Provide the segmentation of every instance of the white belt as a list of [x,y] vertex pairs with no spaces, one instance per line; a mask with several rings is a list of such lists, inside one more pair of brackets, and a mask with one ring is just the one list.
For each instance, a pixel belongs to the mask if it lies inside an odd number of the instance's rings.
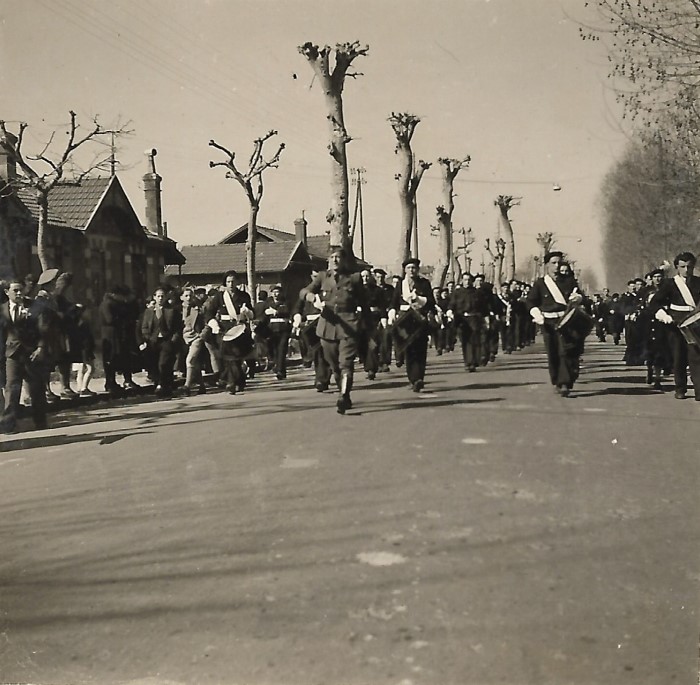
[[546,318],[560,318],[564,316],[565,312],[561,311],[563,312],[543,312],[543,316]]
[[400,306],[400,310],[403,311],[405,311],[411,308],[412,307],[408,304],[401,304]]
[[677,311],[687,312],[695,310],[693,309],[695,308],[689,305],[680,305],[670,304],[670,309],[676,311]]
[[317,320],[320,316],[320,314],[311,314],[306,316],[306,320],[308,321],[312,321]]
[[229,315],[227,314],[223,314],[219,316],[222,321],[231,321],[232,319],[233,318]]
[[380,312],[381,310],[381,308],[379,307],[370,307],[370,311],[373,312]]
[[288,319],[287,319],[283,317],[274,317],[270,319],[270,323],[277,323],[288,322]]

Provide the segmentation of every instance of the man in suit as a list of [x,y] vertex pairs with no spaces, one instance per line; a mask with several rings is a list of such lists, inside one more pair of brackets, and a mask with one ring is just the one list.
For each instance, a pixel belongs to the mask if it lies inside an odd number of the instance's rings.
[[675,399],[685,399],[687,392],[687,374],[689,369],[695,392],[695,400],[700,402],[700,346],[696,344],[689,344],[681,333],[678,325],[693,312],[700,309],[700,277],[694,275],[696,260],[695,255],[687,251],[677,255],[674,260],[676,275],[672,278],[663,280],[649,303],[649,313],[658,321],[667,325],[668,341],[672,353],[675,390]]
[[[354,364],[358,349],[360,318],[359,308],[364,315],[367,309],[365,292],[360,274],[352,272],[350,254],[342,247],[332,247],[329,257],[327,270],[320,272],[312,279],[311,283],[300,291],[300,299],[315,302],[317,294],[321,297],[323,304],[316,331],[321,343],[323,354],[334,376],[340,395],[336,405],[338,413],[343,414],[352,407],[351,394],[354,375]],[[299,328],[301,324],[301,315],[298,310],[294,317],[294,327]]]
[[579,358],[583,351],[583,342],[576,344],[568,344],[557,329],[557,325],[570,306],[576,306],[582,302],[583,297],[574,278],[562,277],[559,270],[559,264],[563,257],[562,253],[557,250],[544,254],[545,275],[535,281],[526,299],[528,309],[534,322],[542,327],[543,337],[547,357],[551,383],[562,397],[568,396],[578,376],[579,370]]
[[37,429],[46,428],[46,398],[45,389],[50,370],[46,342],[43,335],[48,329],[43,312],[33,316],[25,306],[23,294],[23,285],[18,281],[12,281],[5,290],[8,301],[0,305],[0,336],[4,353],[6,372],[6,394],[4,411],[0,420],[0,433],[16,433],[22,383],[26,381],[30,392],[34,423]]
[[165,306],[166,294],[164,288],[158,288],[154,294],[154,305],[145,310],[141,324],[141,335],[147,354],[150,358],[156,384],[156,395],[163,397],[171,397],[173,392],[173,384],[174,368],[177,346],[181,340],[183,325],[179,311]]
[[403,262],[404,278],[395,289],[392,304],[388,314],[389,325],[393,324],[401,313],[413,309],[422,320],[419,334],[405,347],[405,360],[407,377],[413,391],[418,393],[424,388],[429,334],[428,316],[435,316],[435,302],[430,282],[419,274],[420,260],[416,258],[409,258]]

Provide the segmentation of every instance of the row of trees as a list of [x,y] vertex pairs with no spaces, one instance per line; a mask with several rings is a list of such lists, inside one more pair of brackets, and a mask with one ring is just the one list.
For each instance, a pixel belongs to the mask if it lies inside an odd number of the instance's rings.
[[606,275],[614,288],[624,279],[660,264],[682,249],[700,249],[700,110],[697,103],[700,91],[700,3],[696,0],[634,0],[589,0],[587,4],[596,8],[598,20],[592,25],[580,28],[583,39],[604,42],[608,50],[610,64],[609,77],[614,86],[625,116],[633,123],[633,132],[622,156],[607,175],[601,191]]
[[[369,47],[355,41],[330,47],[307,43],[297,49],[308,62],[320,84],[326,105],[329,137],[328,145],[332,204],[326,217],[329,224],[331,245],[340,246],[352,251],[353,236],[349,224],[349,187],[347,146],[352,140],[345,125],[343,94],[346,79],[361,76],[353,67],[354,61],[368,53]],[[127,132],[124,127],[105,128],[95,117],[90,128],[82,131],[75,112],[71,112],[66,144],[52,151],[55,133],[38,155],[28,156],[23,148],[26,123],[20,124],[17,136],[7,130],[5,122],[0,121],[0,146],[18,167],[19,175],[11,183],[29,186],[34,190],[39,208],[38,235],[38,254],[43,270],[51,267],[46,248],[46,231],[51,190],[60,185],[77,185],[94,170],[102,168],[109,157],[99,155],[82,169],[75,164],[75,152],[109,136],[121,135]],[[255,257],[257,221],[264,193],[263,175],[267,170],[278,166],[285,145],[281,142],[271,156],[265,157],[265,144],[278,134],[272,130],[254,141],[253,150],[245,168],[240,165],[232,148],[212,139],[208,144],[223,154],[223,159],[209,162],[211,168],[224,167],[227,176],[240,185],[248,201],[247,278],[250,289],[255,291],[257,278]],[[400,163],[396,177],[401,210],[400,242],[397,253],[397,269],[411,254],[411,240],[416,222],[416,196],[423,175],[432,163],[415,159],[411,144],[420,117],[408,112],[392,112],[388,119],[396,138],[395,152]],[[442,285],[450,272],[454,275],[458,252],[453,245],[454,180],[460,171],[469,167],[470,157],[445,157],[437,158],[442,180],[443,203],[437,207],[435,232],[439,237],[439,256],[434,278],[436,285]],[[503,276],[508,280],[515,275],[515,241],[508,213],[519,201],[511,196],[499,196],[495,202],[500,218],[500,228],[505,239],[495,242],[495,256],[488,242],[485,248],[494,260],[497,285]]]

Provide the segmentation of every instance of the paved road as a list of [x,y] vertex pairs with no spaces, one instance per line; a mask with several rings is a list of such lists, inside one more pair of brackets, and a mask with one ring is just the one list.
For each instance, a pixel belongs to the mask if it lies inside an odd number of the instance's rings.
[[638,370],[620,364],[621,348],[590,342],[578,391],[567,400],[554,395],[547,384],[541,346],[535,346],[470,375],[463,371],[456,354],[431,358],[426,393],[414,395],[398,371],[356,384],[355,408],[343,417],[334,412],[334,396],[309,391],[309,371],[296,368],[285,385],[261,379],[243,395],[214,394],[161,402],[132,402],[53,416],[53,429],[4,438],[0,446],[0,682],[265,685],[669,684],[697,682],[700,403],[651,394]]

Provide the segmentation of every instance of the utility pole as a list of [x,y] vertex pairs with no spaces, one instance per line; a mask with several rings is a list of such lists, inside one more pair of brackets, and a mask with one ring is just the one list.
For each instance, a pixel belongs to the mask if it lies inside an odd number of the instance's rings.
[[352,185],[357,185],[355,206],[351,232],[354,243],[355,234],[358,223],[358,216],[359,218],[360,240],[360,256],[363,261],[365,257],[364,225],[363,222],[362,187],[366,182],[362,175],[367,172],[365,168],[360,167],[351,169],[352,179]]
[[114,177],[116,174],[116,156],[115,139],[115,135],[113,131],[111,134],[111,145],[110,168],[110,177]]

